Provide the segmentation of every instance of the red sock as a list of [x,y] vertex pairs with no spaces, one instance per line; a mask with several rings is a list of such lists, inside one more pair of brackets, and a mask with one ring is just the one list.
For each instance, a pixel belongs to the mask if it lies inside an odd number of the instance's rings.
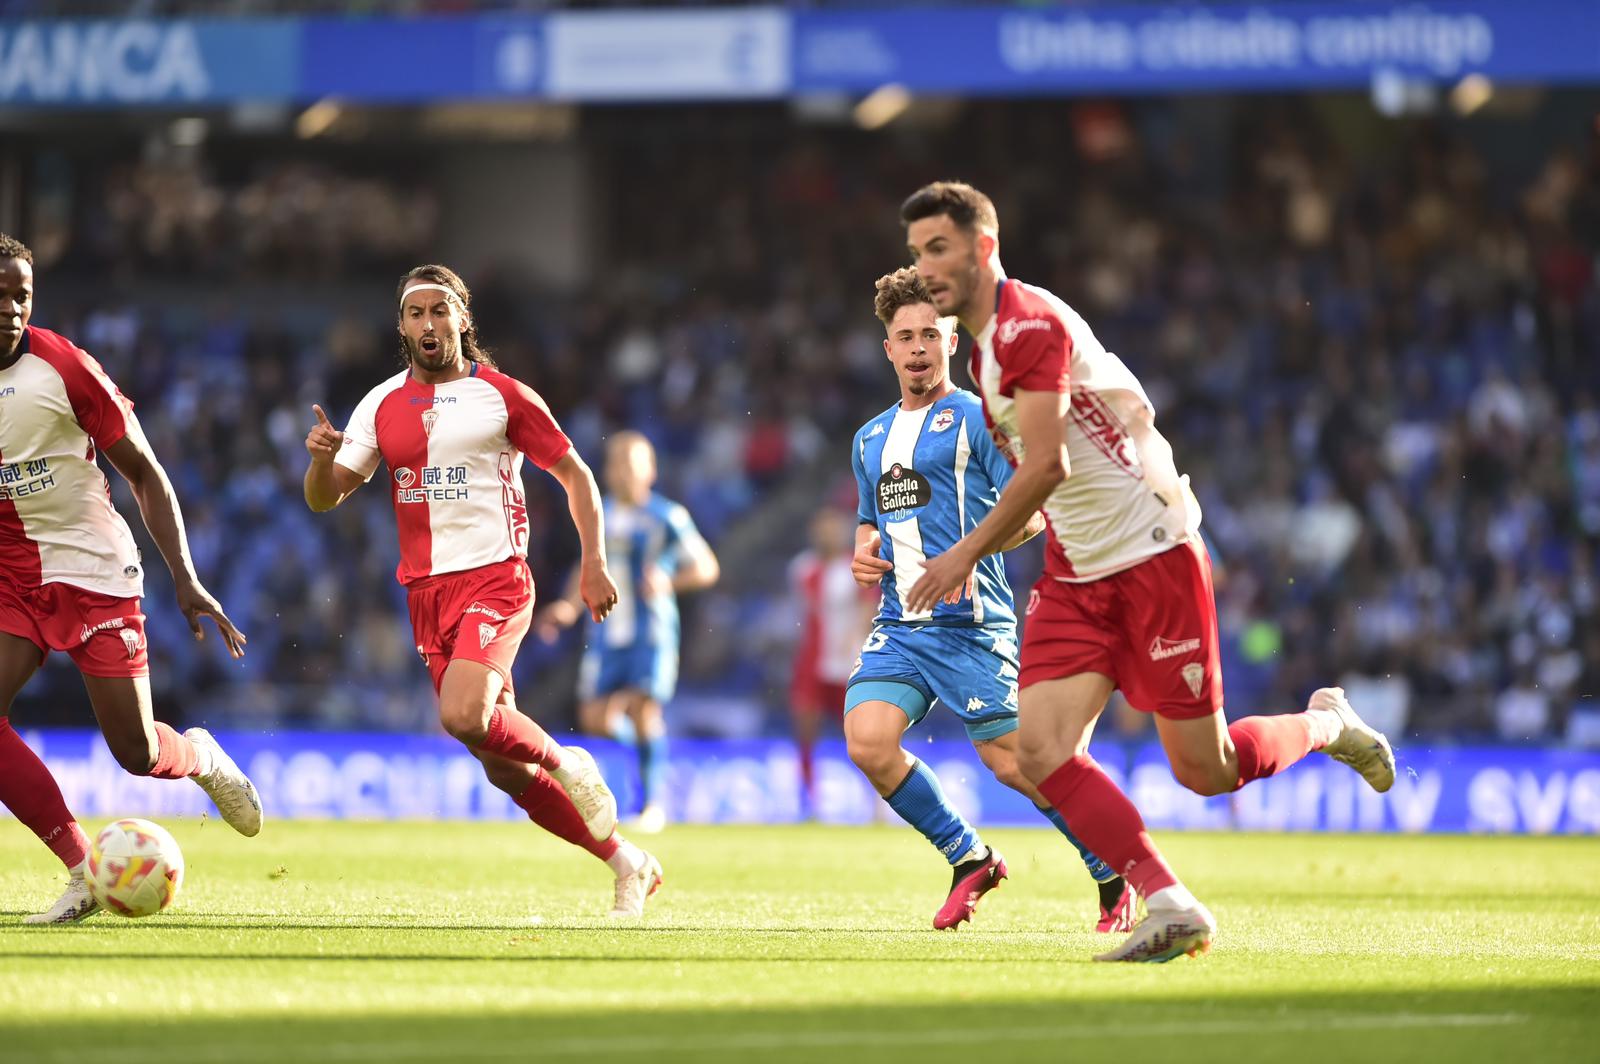
[[1178,882],[1147,833],[1139,811],[1091,757],[1084,753],[1065,762],[1037,786],[1040,792],[1062,816],[1078,841],[1116,870],[1145,898],[1157,891]]
[[166,724],[156,720],[154,726],[158,739],[158,753],[156,762],[147,775],[161,779],[180,779],[189,777],[196,767],[198,756],[192,743],[185,737]]
[[811,743],[800,743],[798,747],[800,776],[803,798],[808,804],[814,800],[815,775],[814,747]]
[[1228,731],[1237,752],[1239,779],[1235,789],[1251,781],[1275,775],[1303,758],[1323,744],[1315,742],[1313,724],[1305,712],[1272,716],[1255,716],[1244,718],[1230,725]]
[[533,764],[548,768],[559,763],[558,744],[536,723],[516,709],[506,710],[496,706],[489,723],[487,736],[479,748],[519,762]]
[[602,860],[607,860],[617,852],[619,844],[614,833],[605,840],[595,840],[565,791],[546,772],[536,769],[534,779],[522,793],[514,798],[515,803],[526,812],[534,823],[560,838],[583,848]]
[[24,825],[35,833],[69,869],[82,862],[87,856],[89,840],[66,806],[59,787],[43,761],[24,743],[7,718],[0,717],[0,800]]

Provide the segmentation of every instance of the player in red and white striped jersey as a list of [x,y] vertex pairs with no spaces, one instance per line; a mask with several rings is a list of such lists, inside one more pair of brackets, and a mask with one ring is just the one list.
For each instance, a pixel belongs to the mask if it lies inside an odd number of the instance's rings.
[[955,314],[975,340],[971,366],[994,436],[1017,470],[992,512],[948,552],[929,561],[909,598],[912,608],[925,609],[962,584],[976,562],[1012,536],[1036,509],[1043,509],[1050,524],[1046,571],[1030,595],[1020,666],[1020,765],[1081,841],[1127,878],[1146,901],[1149,914],[1127,941],[1100,960],[1159,961],[1209,948],[1215,920],[1172,873],[1146,833],[1137,809],[1086,752],[1090,734],[1113,689],[1120,688],[1133,708],[1153,714],[1177,781],[1202,795],[1223,794],[1280,771],[1318,749],[1352,766],[1379,792],[1393,785],[1394,759],[1386,739],[1360,721],[1338,688],[1319,689],[1304,712],[1243,718],[1230,726],[1225,718],[1210,561],[1198,534],[1200,510],[1154,421],[1154,409],[1134,374],[1100,344],[1082,318],[1050,292],[1006,278],[999,261],[999,222],[990,198],[967,184],[940,181],[916,192],[901,206],[909,250],[940,314]]
[[70,870],[67,890],[50,910],[27,919],[31,923],[73,923],[98,911],[82,880],[89,844],[47,768],[12,729],[8,715],[11,702],[51,650],[66,652],[81,671],[108,747],[128,772],[161,778],[193,778],[209,793],[230,825],[253,837],[261,828],[261,808],[255,788],[208,733],[196,727],[182,734],[153,718],[143,612],[143,569],[129,527],[110,503],[108,482],[95,460],[99,453],[128,481],[149,530],[172,573],[178,602],[197,638],[202,638],[201,616],[214,620],[232,657],[243,656],[245,640],[194,573],[177,499],[127,400],[94,359],[59,334],[30,325],[33,300],[33,256],[19,241],[0,233],[0,801],[43,840]]
[[439,696],[441,725],[482,760],[488,777],[544,828],[605,860],[617,876],[614,917],[642,916],[645,900],[662,882],[659,862],[616,834],[616,803],[587,750],[560,745],[515,706],[510,668],[531,621],[535,587],[527,564],[528,520],[521,479],[524,455],[564,486],[582,544],[579,591],[595,622],[603,619],[617,602],[617,590],[607,570],[600,497],[593,477],[536,392],[499,370],[478,343],[467,287],[452,270],[429,264],[409,271],[397,286],[398,326],[406,368],[368,392],[341,433],[319,407],[306,443],[310,458],[304,486],[306,502],[317,513],[332,509],[373,476],[382,460],[397,521],[401,556],[397,579],[405,586],[415,642]]
[[816,813],[814,750],[826,715],[842,721],[846,688],[861,645],[870,627],[878,596],[859,587],[851,571],[854,521],[845,512],[830,507],[817,512],[811,523],[811,547],[790,561],[789,580],[800,613],[801,635],[795,649],[790,690],[790,708],[799,755],[802,813],[809,818]]

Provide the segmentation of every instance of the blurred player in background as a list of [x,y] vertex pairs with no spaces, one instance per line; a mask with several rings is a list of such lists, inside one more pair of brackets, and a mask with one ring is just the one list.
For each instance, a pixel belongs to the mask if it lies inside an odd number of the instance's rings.
[[32,252],[19,241],[0,233],[0,801],[50,848],[70,871],[67,890],[48,911],[24,918],[26,923],[73,923],[99,910],[83,882],[89,843],[48,769],[14,731],[8,717],[11,703],[51,650],[67,652],[81,673],[104,738],[117,762],[132,774],[167,779],[192,778],[208,793],[229,825],[248,837],[260,832],[263,813],[255,787],[204,729],[192,728],[181,734],[153,717],[143,612],[143,569],[130,529],[110,503],[108,481],[95,462],[101,452],[128,482],[145,523],[173,576],[176,599],[197,640],[204,638],[200,617],[212,618],[232,658],[242,657],[246,641],[199,581],[192,564],[180,508],[166,473],[152,452],[129,402],[92,357],[56,333],[30,325],[34,287]]
[[949,803],[934,772],[901,746],[902,733],[925,716],[936,698],[960,717],[980,758],[1000,781],[1022,793],[1073,843],[1100,889],[1100,931],[1130,929],[1134,896],[1116,872],[1083,846],[1017,767],[1017,633],[1013,598],[1000,555],[1044,530],[1043,516],[1026,518],[937,600],[912,605],[908,596],[927,558],[947,550],[979,524],[993,507],[1013,472],[988,435],[977,396],[953,386],[947,369],[957,341],[952,320],[942,318],[914,269],[906,268],[878,279],[874,310],[886,330],[885,350],[900,382],[902,399],[856,432],[852,457],[860,497],[853,569],[863,586],[883,585],[882,605],[849,682],[845,703],[845,730],[850,756],[896,813],[923,833],[954,868],[950,893],[933,921],[936,929],[948,928],[970,919],[981,897],[1008,875],[1005,861]]
[[1130,880],[1149,912],[1124,944],[1097,959],[1111,961],[1162,961],[1208,949],[1216,925],[1210,912],[1182,885],[1155,847],[1136,808],[1086,751],[1095,724],[1114,688],[1136,709],[1153,714],[1176,780],[1201,795],[1223,794],[1279,772],[1318,749],[1353,767],[1380,793],[1394,783],[1394,757],[1386,739],[1359,720],[1339,688],[1318,689],[1303,712],[1226,721],[1210,563],[1199,534],[1200,509],[1154,421],[1154,409],[1138,380],[1069,306],[1045,290],[1006,278],[999,261],[998,216],[988,196],[965,184],[941,181],[918,190],[901,207],[909,251],[940,312],[955,315],[975,340],[970,370],[997,442],[1018,469],[988,517],[926,565],[907,598],[908,608],[926,610],[963,586],[975,564],[1011,541],[1042,506],[1051,527],[1045,572],[1031,593],[1021,661],[1021,763],[1024,771],[1080,838]]
[[856,583],[852,572],[853,520],[848,513],[829,507],[816,512],[810,526],[811,546],[790,562],[789,579],[793,597],[800,610],[801,635],[795,649],[790,692],[790,707],[799,755],[802,815],[808,819],[817,816],[814,751],[825,718],[842,719],[846,687],[860,646],[870,626],[877,598]]
[[405,586],[416,645],[438,694],[441,725],[479,758],[494,785],[509,794],[537,825],[605,860],[616,876],[613,917],[636,917],[663,879],[658,861],[616,834],[616,803],[587,750],[560,745],[516,706],[509,670],[532,618],[535,587],[527,564],[528,520],[520,479],[524,454],[563,484],[582,547],[578,594],[596,623],[611,613],[618,596],[608,571],[599,495],[594,479],[536,392],[500,371],[478,343],[469,290],[453,270],[430,264],[408,271],[397,288],[398,326],[406,368],[367,393],[343,433],[334,429],[319,406],[305,445],[311,458],[304,482],[305,501],[316,513],[331,510],[372,477],[381,459],[386,463],[402,553],[397,578]]
[[[653,445],[639,432],[621,431],[608,440],[603,474],[607,490],[604,506],[607,552],[620,578],[616,606],[607,624],[590,633],[579,681],[579,724],[589,734],[608,736],[637,749],[640,803],[637,831],[658,832],[666,823],[665,788],[668,748],[663,708],[675,693],[679,663],[680,627],[677,594],[712,587],[721,575],[718,560],[684,507],[654,492],[657,469]],[[555,631],[575,624],[581,617],[573,585],[565,596],[541,611],[538,621],[542,637],[553,640]]]

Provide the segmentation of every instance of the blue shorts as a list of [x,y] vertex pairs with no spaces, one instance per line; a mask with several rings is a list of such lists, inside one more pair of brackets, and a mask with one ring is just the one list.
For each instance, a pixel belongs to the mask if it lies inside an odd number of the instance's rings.
[[678,655],[676,647],[638,643],[620,647],[595,646],[586,651],[581,665],[578,686],[579,698],[585,701],[624,690],[641,691],[659,703],[666,704],[674,696],[678,672]]
[[887,701],[904,710],[913,725],[925,717],[935,698],[962,718],[971,741],[989,740],[1015,731],[1018,725],[1018,667],[1016,629],[1012,626],[986,627],[880,624],[867,637],[847,689],[845,712],[866,701]]

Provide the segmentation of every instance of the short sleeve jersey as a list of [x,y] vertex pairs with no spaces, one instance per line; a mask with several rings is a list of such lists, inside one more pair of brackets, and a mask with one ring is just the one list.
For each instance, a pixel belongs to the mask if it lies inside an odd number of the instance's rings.
[[372,389],[355,408],[335,460],[370,481],[381,460],[389,469],[389,487],[397,521],[401,558],[396,577],[405,585],[430,576],[468,570],[527,554],[529,526],[521,472],[524,455],[546,470],[569,452],[570,443],[537,393],[508,375],[473,363],[468,377],[437,385],[418,383],[407,369]]
[[999,283],[996,313],[975,340],[970,371],[982,394],[986,414],[997,444],[1014,464],[1023,458],[1014,396],[1018,390],[1067,394],[1071,398],[1065,424],[1070,473],[1048,498],[1043,509],[1050,524],[1045,573],[1063,581],[1088,581],[1116,573],[1197,536],[1201,511],[1185,477],[1177,474],[1170,447],[1153,426],[1154,409],[1139,381],[1118,357],[1101,346],[1085,321],[1065,303],[1045,290],[1008,279]]
[[124,438],[137,424],[131,405],[94,358],[57,333],[31,326],[23,331],[18,360],[0,372],[0,579],[29,590],[54,581],[117,597],[140,597],[144,591],[139,552],[128,525],[111,504],[108,481],[96,462],[97,454]]
[[603,507],[608,562],[618,588],[618,601],[593,639],[604,649],[647,646],[677,649],[680,635],[680,618],[675,594],[647,595],[644,576],[654,567],[672,577],[690,553],[705,549],[703,538],[685,506],[652,492],[642,505],[634,506],[607,495]]
[[883,581],[883,596],[877,619],[879,623],[924,623],[958,625],[1014,625],[1014,599],[999,555],[989,555],[978,563],[974,595],[953,605],[941,602],[922,612],[912,611],[905,600],[929,557],[944,553],[988,515],[1013,472],[986,430],[980,399],[971,392],[959,389],[919,410],[904,410],[898,403],[862,426],[854,438],[853,466],[858,488],[858,520],[878,528],[884,557],[894,565]]

